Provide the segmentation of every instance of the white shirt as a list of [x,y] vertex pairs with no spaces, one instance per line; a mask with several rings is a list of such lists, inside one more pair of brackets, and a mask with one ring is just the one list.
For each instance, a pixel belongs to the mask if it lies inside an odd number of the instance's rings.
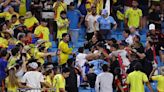
[[110,15],[110,0],[106,0],[105,8],[108,12],[108,15]]
[[134,44],[133,43],[133,38],[130,34],[125,40],[125,42],[126,42],[130,45]]
[[[26,83],[27,86],[31,87],[31,88],[41,88],[41,82],[44,82],[44,77],[43,77],[43,74],[37,71],[29,71],[25,73],[22,79],[21,82]],[[32,92],[35,92],[35,91],[32,91]],[[37,90],[36,92],[38,92]],[[31,92],[31,91],[30,91]],[[39,92],[40,92],[40,91]]]
[[71,5],[69,4],[75,0],[64,0],[64,1],[67,5]]
[[[87,33],[91,33],[95,31],[95,30],[99,30],[99,25],[97,24],[97,20],[99,17],[99,15],[93,16],[92,14],[88,14],[90,15],[87,15],[85,19],[88,23],[88,27],[90,28],[87,29]],[[95,23],[96,23],[96,24],[95,25]]]
[[119,55],[120,54],[123,64],[123,65],[128,66],[129,66],[130,62],[128,58],[127,57],[127,51],[125,50],[118,50]]
[[[113,82],[113,74],[108,72],[104,72],[102,73],[101,73],[97,76],[95,85],[96,89],[96,92],[113,92],[112,84]],[[100,91],[99,89],[100,87]]]
[[86,62],[87,62],[86,56],[88,55],[84,53],[79,53],[76,57],[76,65],[80,65],[78,66],[83,67],[85,63]]

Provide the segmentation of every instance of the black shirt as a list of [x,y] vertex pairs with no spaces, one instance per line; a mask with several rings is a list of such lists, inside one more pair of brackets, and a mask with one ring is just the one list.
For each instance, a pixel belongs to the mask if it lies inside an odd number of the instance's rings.
[[97,75],[94,73],[90,73],[86,75],[88,80],[88,82],[91,88],[94,88],[95,87],[95,83]]

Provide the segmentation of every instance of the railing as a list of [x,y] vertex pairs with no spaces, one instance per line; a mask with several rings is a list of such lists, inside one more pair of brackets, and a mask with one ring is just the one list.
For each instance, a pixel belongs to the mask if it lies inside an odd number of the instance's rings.
[[55,89],[56,88],[19,88],[18,87],[17,92],[56,92]]

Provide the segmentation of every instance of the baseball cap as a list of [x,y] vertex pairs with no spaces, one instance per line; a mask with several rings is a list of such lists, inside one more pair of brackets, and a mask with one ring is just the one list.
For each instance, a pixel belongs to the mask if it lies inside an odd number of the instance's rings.
[[155,25],[154,24],[150,24],[149,26],[149,30],[155,30]]
[[34,69],[37,69],[38,68],[38,64],[36,62],[32,62],[28,64],[29,66],[30,67]]
[[36,41],[38,42],[34,43],[39,46],[44,43],[48,41],[42,40],[44,39],[40,39]]

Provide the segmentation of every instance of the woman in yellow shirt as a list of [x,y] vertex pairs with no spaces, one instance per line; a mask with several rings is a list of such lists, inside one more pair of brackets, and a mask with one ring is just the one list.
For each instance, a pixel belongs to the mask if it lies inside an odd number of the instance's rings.
[[17,92],[17,89],[20,88],[29,88],[20,84],[22,83],[19,83],[19,81],[17,77],[16,76],[16,68],[12,67],[14,68],[9,69],[8,73],[8,77],[6,78],[6,82],[7,92]]

